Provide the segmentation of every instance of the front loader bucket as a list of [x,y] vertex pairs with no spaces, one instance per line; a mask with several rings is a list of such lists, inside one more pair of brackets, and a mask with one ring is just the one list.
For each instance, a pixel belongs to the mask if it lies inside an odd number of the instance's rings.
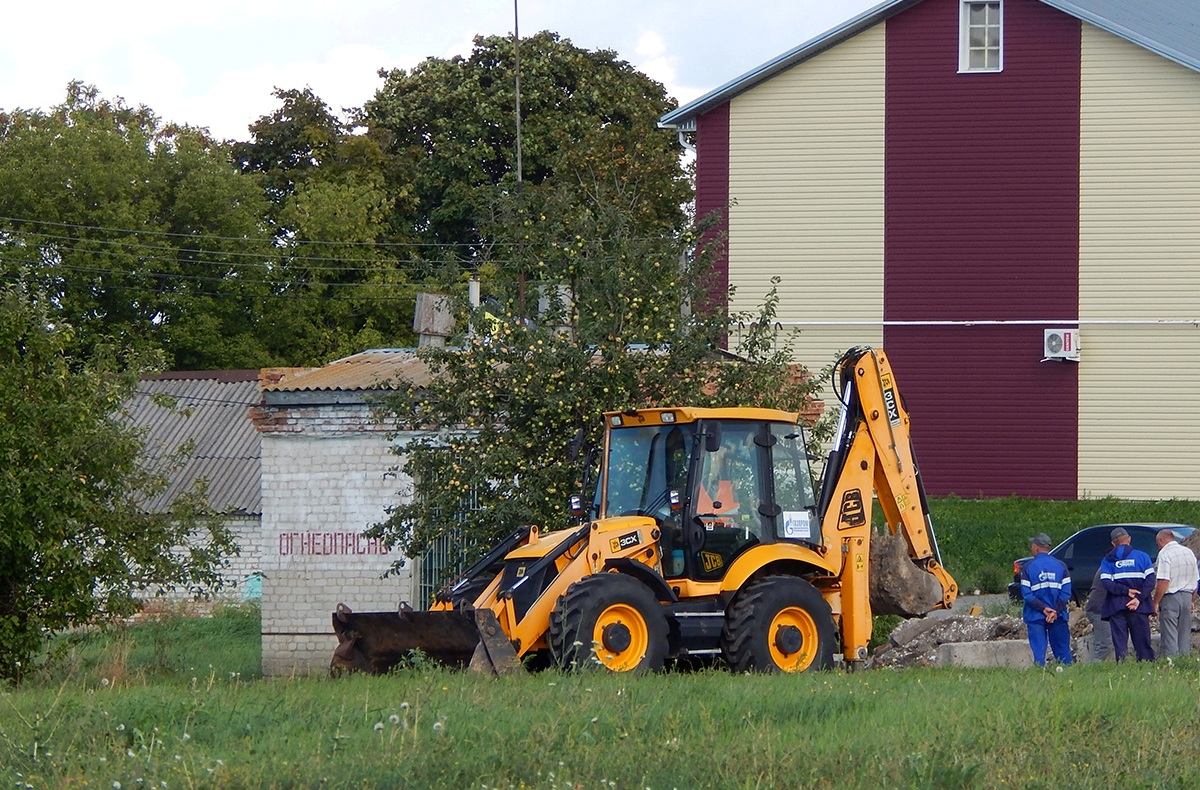
[[479,633],[473,617],[460,611],[416,611],[355,613],[341,603],[331,619],[339,642],[331,662],[331,671],[361,671],[382,675],[418,651],[427,659],[451,667],[464,667],[469,662],[480,640]]
[[400,663],[413,657],[416,650],[424,659],[453,668],[471,667],[476,670],[497,674],[521,667],[516,653],[501,631],[494,615],[490,610],[466,611],[461,610],[380,612],[355,613],[341,603],[331,618],[339,642],[331,662],[331,672],[337,674],[343,671],[362,671],[374,674],[385,674]]

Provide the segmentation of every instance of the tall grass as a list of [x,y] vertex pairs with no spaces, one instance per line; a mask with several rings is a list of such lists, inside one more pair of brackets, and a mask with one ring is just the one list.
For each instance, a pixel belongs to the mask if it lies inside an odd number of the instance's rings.
[[1091,665],[1053,671],[918,669],[909,671],[758,676],[711,672],[634,677],[547,673],[497,679],[435,670],[408,670],[393,676],[248,682],[210,675],[184,684],[100,686],[78,682],[19,690],[0,699],[0,777],[8,786],[199,787],[637,788],[884,787],[1190,787],[1200,781],[1200,732],[1195,720],[1200,665],[1191,660],[1182,665]]
[[1009,787],[1192,787],[1200,783],[1200,662],[1076,665],[1062,671],[937,669],[768,676],[711,671],[643,676],[551,672],[500,678],[414,667],[387,677],[252,679],[244,661],[257,647],[257,629],[244,629],[252,609],[228,615],[240,625],[195,619],[131,627],[117,640],[92,642],[69,669],[44,674],[0,695],[0,785],[9,787],[334,788],[657,788],[896,787],[994,788]]
[[238,677],[253,678],[261,675],[261,619],[259,607],[251,604],[218,604],[207,617],[186,617],[170,610],[136,624],[117,623],[64,635],[50,646],[50,658],[30,680],[54,684],[67,678],[85,678],[95,682],[117,685],[208,674],[209,670]]
[[[228,607],[209,618],[173,618],[71,637],[59,662],[30,675],[18,688],[0,691],[0,786],[39,788],[79,787],[294,788],[323,787],[535,788],[1026,787],[1191,787],[1200,785],[1200,660],[1188,659],[1174,663],[1077,665],[1054,671],[932,669],[777,676],[732,675],[723,670],[638,677],[556,672],[495,678],[412,667],[387,677],[260,679],[260,620],[255,608]],[[949,498],[930,504],[945,563],[964,588],[1002,589],[1014,558],[1025,553],[1027,536],[1044,530],[1057,540],[1088,524],[1129,520],[1200,522],[1200,503],[1056,502],[1015,499],[977,501]]]

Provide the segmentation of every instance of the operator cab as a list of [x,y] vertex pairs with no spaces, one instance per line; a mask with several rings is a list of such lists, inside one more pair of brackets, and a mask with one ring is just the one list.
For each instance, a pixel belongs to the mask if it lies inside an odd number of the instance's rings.
[[777,420],[685,415],[669,410],[646,410],[609,416],[606,451],[591,514],[592,519],[635,515],[653,517],[660,528],[663,576],[709,581],[722,578],[733,559],[752,545],[785,541],[821,545],[816,494],[801,426]]

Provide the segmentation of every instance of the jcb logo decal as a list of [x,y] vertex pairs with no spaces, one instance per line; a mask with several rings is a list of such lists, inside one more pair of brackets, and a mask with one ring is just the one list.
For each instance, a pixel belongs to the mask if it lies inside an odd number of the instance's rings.
[[862,494],[859,489],[852,489],[845,492],[842,498],[839,517],[839,527],[844,529],[860,527],[866,524],[866,514]]
[[711,552],[701,552],[700,556],[702,567],[705,572],[715,571],[723,566],[724,562],[723,558],[720,554]]
[[898,401],[894,387],[894,382],[891,375],[881,375],[881,382],[883,389],[883,396],[889,421],[894,426],[898,426],[901,422],[900,418]]
[[623,550],[641,544],[640,533],[636,531],[610,539],[610,549],[613,554],[617,553]]

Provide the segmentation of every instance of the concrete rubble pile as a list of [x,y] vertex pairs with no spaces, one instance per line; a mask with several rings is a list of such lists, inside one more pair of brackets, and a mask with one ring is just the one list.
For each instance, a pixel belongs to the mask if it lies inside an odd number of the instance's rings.
[[892,633],[887,644],[877,648],[866,665],[873,668],[901,668],[919,666],[934,666],[940,663],[941,648],[942,644],[989,642],[1000,640],[1024,640],[1026,636],[1024,625],[1020,618],[1007,615],[987,617],[966,614],[903,621]]

